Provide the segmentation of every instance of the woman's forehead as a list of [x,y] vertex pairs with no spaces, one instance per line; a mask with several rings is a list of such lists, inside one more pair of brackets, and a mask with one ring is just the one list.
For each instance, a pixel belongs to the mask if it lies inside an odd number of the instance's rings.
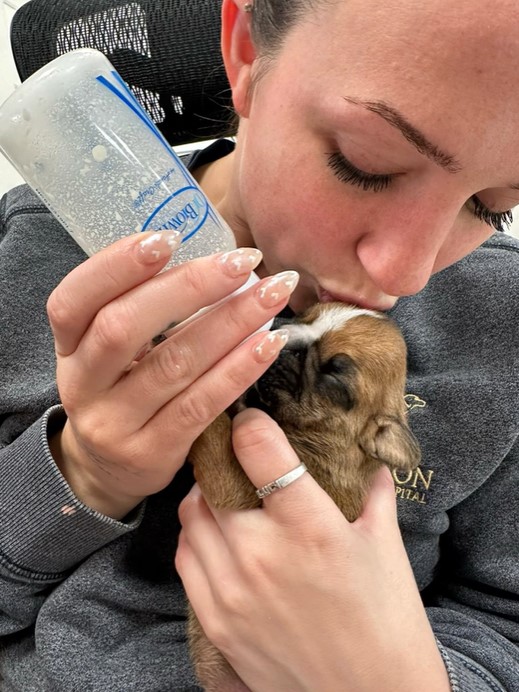
[[[317,38],[323,35],[342,39],[343,46],[352,40],[359,39],[371,45],[393,43],[401,49],[418,46],[435,51],[441,46],[452,46],[463,52],[465,48],[474,44],[498,45],[509,48],[514,55],[519,49],[519,14],[517,10],[517,0],[443,0],[345,0],[330,2],[316,3],[318,22],[313,11],[302,15],[303,21],[296,24],[294,28],[305,24]],[[311,49],[323,47],[317,42],[306,46]]]
[[[324,3],[319,13],[319,22],[313,18],[302,22],[290,32],[285,45],[287,61],[283,61],[283,69],[294,68],[294,77],[308,83],[318,81],[338,90],[353,83],[365,84],[364,98],[384,99],[380,86],[387,85],[389,93],[401,92],[422,102],[426,93],[453,108],[462,98],[471,113],[475,106],[493,108],[502,101],[510,102],[511,113],[517,114],[519,91],[516,87],[519,70],[519,12],[515,9],[517,0],[431,0],[394,0],[388,3],[377,0],[346,0],[334,4]],[[377,93],[368,94],[372,84]]]
[[[510,162],[510,151],[519,151],[519,89],[515,87],[519,68],[519,13],[512,10],[517,0],[458,0],[454,3],[449,0],[397,0],[389,3],[378,0],[349,0],[333,4],[325,3],[319,11],[319,21],[304,21],[291,31],[282,50],[277,78],[285,95],[293,83],[291,98],[301,99],[301,107],[305,108],[305,95],[323,112],[327,103],[334,102],[338,109],[347,108],[347,100],[385,103],[397,110],[437,145],[458,157],[476,173],[480,171],[483,177],[489,165],[496,170]],[[519,170],[503,170],[503,186],[519,181],[519,171]]]
[[[301,2],[318,11],[321,19],[325,15],[332,16],[335,22],[341,15],[353,15],[359,18],[373,19],[382,18],[389,24],[412,22],[418,17],[422,22],[424,18],[430,19],[433,29],[445,22],[468,26],[479,24],[484,20],[482,28],[496,21],[510,24],[517,16],[517,5],[516,0],[471,0],[423,0],[419,2],[411,0],[333,0],[329,2]],[[315,14],[309,11],[306,16],[312,18]],[[305,16],[304,11],[301,16]]]

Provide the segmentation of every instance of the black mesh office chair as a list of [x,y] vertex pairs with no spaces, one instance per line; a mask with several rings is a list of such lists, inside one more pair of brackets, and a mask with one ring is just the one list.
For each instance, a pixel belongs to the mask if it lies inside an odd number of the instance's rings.
[[87,47],[102,51],[113,64],[170,143],[176,145],[233,133],[230,91],[220,52],[220,14],[221,0],[31,0],[15,12],[11,26],[11,45],[17,70],[22,81],[54,58],[73,49]]

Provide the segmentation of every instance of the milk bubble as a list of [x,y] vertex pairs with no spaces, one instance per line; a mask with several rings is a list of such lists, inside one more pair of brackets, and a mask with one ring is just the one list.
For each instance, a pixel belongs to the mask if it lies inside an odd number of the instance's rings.
[[107,148],[101,144],[96,146],[92,150],[92,156],[96,162],[101,162],[105,161],[108,156]]

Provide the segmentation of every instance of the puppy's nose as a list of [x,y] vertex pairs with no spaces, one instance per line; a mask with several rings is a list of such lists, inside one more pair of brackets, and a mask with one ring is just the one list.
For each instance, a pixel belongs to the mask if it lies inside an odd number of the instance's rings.
[[308,351],[307,347],[302,347],[298,344],[294,344],[290,345],[290,340],[278,357],[278,358],[274,363],[283,364],[283,367],[290,367],[300,369],[304,363],[307,357]]
[[282,313],[274,318],[272,329],[274,330],[282,328],[294,322],[294,316],[288,315],[284,316],[284,310]]
[[277,359],[257,382],[257,386],[260,393],[265,394],[268,392],[270,397],[275,390],[290,392],[294,397],[297,397],[302,385],[304,365],[307,354],[307,349],[295,349],[285,348],[280,353]]

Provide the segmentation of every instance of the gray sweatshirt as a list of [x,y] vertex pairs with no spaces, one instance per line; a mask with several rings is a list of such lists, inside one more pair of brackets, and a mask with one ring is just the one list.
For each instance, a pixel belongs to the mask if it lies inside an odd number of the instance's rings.
[[[56,387],[53,343],[45,312],[46,299],[58,281],[86,257],[27,187],[19,187],[5,195],[0,204],[0,638],[0,692],[175,692],[197,690],[185,644],[185,596],[173,564],[178,529],[177,507],[193,480],[186,466],[165,490],[153,496],[122,523],[101,515],[78,502],[53,462],[47,443],[49,432],[64,423]],[[394,474],[400,524],[407,550],[455,692],[519,691],[519,504],[516,497],[519,475],[519,243],[511,237],[497,233],[469,257],[435,276],[419,295],[401,299],[391,314],[403,331],[409,350],[409,421],[422,447],[423,460],[417,472]],[[420,649],[408,651],[409,657],[420,658]],[[427,679],[418,692],[427,692]]]

